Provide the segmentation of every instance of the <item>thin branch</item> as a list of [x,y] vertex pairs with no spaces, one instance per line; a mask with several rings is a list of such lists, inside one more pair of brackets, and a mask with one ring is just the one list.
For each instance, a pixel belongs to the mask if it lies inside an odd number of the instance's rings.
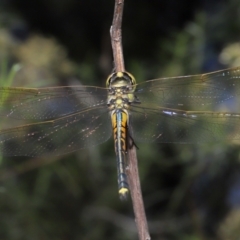
[[134,146],[132,148],[128,150],[128,156],[129,162],[127,170],[127,174],[129,183],[130,191],[133,204],[134,211],[136,224],[137,226],[139,238],[141,240],[149,240],[151,239],[149,234],[148,227],[145,210],[144,208],[144,204],[142,195],[140,182],[138,168],[138,163],[137,159],[136,148],[132,142],[131,138],[130,141],[130,145]]
[[[150,240],[150,235],[149,235],[147,222],[142,196],[140,183],[138,169],[138,163],[137,158],[136,149],[130,138],[129,140],[130,142],[128,150],[128,162],[129,164],[126,171],[128,178],[130,191],[134,209],[135,219],[138,231],[139,239],[142,240]],[[123,12],[124,0],[115,0],[115,5],[113,21],[110,31],[114,62],[115,64],[115,71],[117,72],[121,71],[121,72],[125,71],[123,54],[122,47],[122,35],[121,31],[122,19]]]
[[116,72],[123,72],[125,71],[123,54],[122,47],[122,36],[121,29],[123,10],[124,4],[124,0],[115,0],[115,5],[113,21],[112,25],[110,29],[110,33],[112,46],[113,52],[113,60],[114,58],[115,68]]

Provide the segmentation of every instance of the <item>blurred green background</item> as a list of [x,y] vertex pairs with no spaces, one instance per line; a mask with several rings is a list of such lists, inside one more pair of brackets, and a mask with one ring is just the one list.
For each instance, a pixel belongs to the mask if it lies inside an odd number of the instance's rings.
[[[0,178],[0,240],[54,240],[137,239],[131,200],[120,202],[117,190],[115,155],[112,140],[91,149],[84,149],[60,158],[36,159],[18,157],[1,159]],[[84,0],[57,0],[2,0],[0,4],[0,76],[1,86],[35,87],[73,85],[78,84],[104,86],[106,78],[113,68],[109,31],[113,14],[114,0]],[[171,239],[187,240],[218,239],[229,240],[240,239],[240,146],[227,143],[216,143],[204,145],[148,144],[137,143],[140,174],[145,207],[152,239]],[[240,2],[236,0],[182,0],[143,0],[135,1],[125,0],[123,23],[123,45],[126,69],[134,75],[139,82],[148,79],[202,73],[240,65]],[[7,125],[3,117],[1,126]],[[12,72],[16,73],[13,79]]]

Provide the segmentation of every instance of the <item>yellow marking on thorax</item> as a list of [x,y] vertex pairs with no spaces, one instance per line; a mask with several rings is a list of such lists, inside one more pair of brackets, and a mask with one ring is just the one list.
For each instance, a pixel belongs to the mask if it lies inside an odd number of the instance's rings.
[[118,108],[123,108],[123,102],[121,98],[117,98],[119,99],[116,99],[115,103],[115,107]]

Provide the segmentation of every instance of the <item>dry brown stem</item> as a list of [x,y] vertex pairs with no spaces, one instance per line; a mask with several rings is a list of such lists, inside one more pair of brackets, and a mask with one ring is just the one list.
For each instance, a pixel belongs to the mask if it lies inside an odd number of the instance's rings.
[[[137,226],[139,238],[141,240],[150,240],[150,236],[148,231],[148,227],[146,217],[143,201],[140,183],[138,169],[138,164],[136,150],[135,145],[133,144],[131,139],[129,139],[130,143],[129,142],[128,155],[128,160],[129,164],[127,168],[127,173],[132,201],[134,210],[136,224]],[[115,0],[115,5],[113,21],[110,31],[114,62],[115,64],[115,71],[117,72],[121,71],[125,71],[123,54],[122,45],[122,34],[121,30],[123,10],[124,4],[124,0]]]

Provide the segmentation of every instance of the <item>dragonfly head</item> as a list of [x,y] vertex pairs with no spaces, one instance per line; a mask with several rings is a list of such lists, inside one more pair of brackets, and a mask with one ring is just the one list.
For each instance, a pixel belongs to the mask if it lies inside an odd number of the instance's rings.
[[107,78],[106,83],[107,88],[115,87],[132,86],[136,84],[136,81],[134,77],[130,73],[126,72],[114,72]]

